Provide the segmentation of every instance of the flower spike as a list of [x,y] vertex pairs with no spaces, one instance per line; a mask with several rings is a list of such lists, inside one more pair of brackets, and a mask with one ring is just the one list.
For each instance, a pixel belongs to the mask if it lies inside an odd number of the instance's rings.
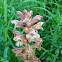
[[[37,15],[32,19],[33,12],[32,11],[30,11],[30,9],[27,10],[25,9],[23,10],[23,13],[19,11],[17,11],[17,14],[20,17],[21,21],[18,21],[18,20],[13,20],[11,21],[12,24],[15,24],[13,35],[14,34],[14,38],[13,39],[16,42],[16,45],[18,47],[20,46],[20,48],[17,48],[17,49],[12,49],[12,52],[15,53],[16,55],[15,55],[17,57],[21,56],[21,59],[23,62],[41,62],[39,58],[37,58],[36,56],[34,56],[34,52],[36,47],[39,52],[42,49],[40,47],[42,44],[43,40],[40,38],[40,35],[39,35],[37,30],[40,29],[43,30],[42,26],[44,22],[38,22],[38,21],[40,21],[43,17],[39,15]],[[18,31],[16,31],[16,28],[20,28],[24,30],[26,34],[23,34]],[[32,45],[30,45],[30,42],[35,42],[35,44]],[[37,24],[35,24],[36,22]],[[30,60],[31,58],[32,60]],[[38,23],[37,22],[38,22]],[[35,24],[35,25],[34,24]],[[22,46],[22,47],[21,46]],[[23,48],[22,48],[23,47]]]

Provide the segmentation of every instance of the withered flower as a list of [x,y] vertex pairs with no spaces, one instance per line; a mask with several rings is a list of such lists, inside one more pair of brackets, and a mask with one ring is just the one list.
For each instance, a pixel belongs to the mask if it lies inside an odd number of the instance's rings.
[[[43,30],[42,26],[44,22],[38,22],[39,21],[44,17],[40,16],[40,15],[37,15],[32,19],[33,12],[32,11],[30,11],[30,9],[26,10],[24,8],[23,13],[19,11],[17,11],[17,14],[20,17],[21,20],[19,21],[18,20],[13,20],[11,21],[12,24],[15,24],[14,31],[13,33],[14,33],[14,38],[13,38],[14,41],[16,41],[16,45],[17,47],[25,45],[24,48],[17,48],[17,49],[12,49],[12,52],[16,53],[16,57],[18,57],[21,56],[21,59],[23,62],[41,62],[40,59],[34,56],[34,52],[35,50],[34,49],[37,48],[38,50],[41,50],[40,47],[42,44],[43,40],[40,38],[40,35],[38,34],[38,31],[37,31],[39,29]],[[19,31],[16,31],[16,28],[20,28],[23,29],[27,33],[24,35],[20,33]],[[35,44],[34,45],[31,45],[29,44],[30,42],[35,42]],[[32,58],[32,60],[28,60]],[[37,24],[35,24],[36,22]],[[38,23],[37,22],[38,22]],[[35,24],[35,25],[34,25]],[[34,25],[34,26],[33,25]]]

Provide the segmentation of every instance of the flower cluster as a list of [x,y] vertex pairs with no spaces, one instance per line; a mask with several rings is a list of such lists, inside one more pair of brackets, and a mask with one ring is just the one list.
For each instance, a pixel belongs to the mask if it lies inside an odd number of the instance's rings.
[[[28,10],[25,10],[25,9],[23,10],[23,15],[22,12],[19,11],[17,11],[17,14],[20,17],[21,20],[19,21],[18,20],[13,20],[11,21],[12,24],[15,24],[14,31],[13,33],[14,33],[14,38],[13,39],[14,41],[16,41],[16,46],[19,47],[20,46],[26,45],[23,48],[12,49],[12,52],[16,53],[16,57],[18,57],[21,56],[21,60],[25,62],[41,62],[40,59],[35,56],[34,56],[34,49],[37,48],[38,50],[40,50],[40,47],[42,44],[43,40],[40,38],[40,35],[38,34],[38,31],[36,30],[40,29],[43,30],[42,25],[44,22],[38,22],[38,21],[40,21],[43,17],[39,15],[37,15],[32,19],[33,12],[28,9]],[[23,29],[27,33],[24,35],[20,33],[19,31],[16,31],[16,28],[20,28]],[[30,42],[35,42],[35,44],[34,45],[31,45],[29,44]],[[28,59],[31,59],[32,58],[33,60],[32,61]],[[37,24],[35,24],[36,22]],[[38,23],[37,23],[38,22]],[[35,25],[34,24],[35,24]]]

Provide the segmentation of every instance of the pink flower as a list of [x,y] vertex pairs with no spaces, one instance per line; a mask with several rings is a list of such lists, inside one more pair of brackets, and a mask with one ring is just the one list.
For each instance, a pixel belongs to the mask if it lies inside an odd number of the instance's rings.
[[16,41],[16,46],[18,46],[18,47],[23,45],[24,43],[25,45],[25,35],[24,35],[17,31],[14,32],[15,38],[14,36],[13,40]]
[[36,30],[40,29],[43,30],[42,26],[44,22],[39,22],[30,28],[32,28],[32,29]]
[[30,31],[27,35],[26,33],[26,38],[29,39],[31,40],[29,41],[34,41],[34,38],[40,38],[40,35],[36,32],[35,31],[33,28],[32,31]]

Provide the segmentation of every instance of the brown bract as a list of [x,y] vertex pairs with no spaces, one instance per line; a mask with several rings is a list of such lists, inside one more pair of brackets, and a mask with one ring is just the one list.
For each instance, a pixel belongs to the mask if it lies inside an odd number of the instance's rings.
[[[40,35],[39,35],[37,30],[40,29],[43,30],[42,26],[44,22],[38,22],[39,21],[43,18],[42,16],[38,15],[35,16],[34,18],[32,19],[33,12],[32,11],[30,11],[30,9],[27,10],[25,9],[23,10],[23,13],[19,11],[17,11],[17,14],[20,17],[21,20],[19,21],[18,20],[13,20],[11,21],[12,24],[15,24],[14,31],[13,33],[14,33],[14,38],[13,39],[14,41],[16,41],[16,46],[19,47],[19,46],[23,46],[23,48],[12,49],[12,52],[14,52],[16,54],[16,57],[18,57],[21,56],[21,59],[23,62],[41,62],[40,59],[34,56],[34,52],[36,47],[40,52],[41,48],[40,47],[42,44],[43,40],[40,38]],[[16,31],[16,28],[20,28],[24,30],[26,34],[24,35],[18,31]],[[35,42],[35,44],[34,45],[30,45],[30,42]],[[32,58],[33,60],[28,60]],[[35,24],[36,22],[37,24]],[[38,23],[37,23],[38,22]],[[35,25],[34,24],[35,24]]]

